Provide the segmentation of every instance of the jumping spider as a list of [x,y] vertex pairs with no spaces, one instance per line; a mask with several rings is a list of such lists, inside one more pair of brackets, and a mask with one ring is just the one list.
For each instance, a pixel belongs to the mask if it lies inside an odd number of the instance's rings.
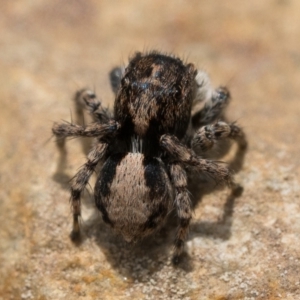
[[113,113],[102,107],[100,102],[92,91],[85,89],[78,92],[75,97],[79,115],[86,106],[95,121],[91,124],[84,126],[66,122],[54,124],[52,130],[57,139],[57,144],[63,151],[66,137],[94,137],[96,142],[87,157],[87,161],[75,176],[71,186],[71,201],[73,212],[73,228],[71,236],[74,241],[80,237],[79,218],[81,214],[81,194],[98,164],[101,166],[94,190],[96,207],[101,211],[104,222],[110,225],[129,242],[133,242],[152,233],[162,226],[169,212],[175,207],[179,220],[179,226],[174,243],[175,247],[173,261],[176,263],[182,253],[192,214],[192,205],[188,188],[188,174],[192,171],[208,175],[219,185],[228,185],[234,190],[239,186],[233,182],[232,175],[227,166],[220,162],[204,159],[199,156],[211,150],[214,144],[221,140],[232,139],[236,141],[240,149],[245,149],[247,145],[243,131],[234,123],[228,124],[222,120],[223,112],[229,101],[230,95],[226,87],[221,87],[215,90],[211,88],[207,73],[197,70],[193,64],[186,64],[179,58],[153,51],[145,54],[137,53],[131,58],[126,69],[116,68],[111,73],[111,84],[116,96]]

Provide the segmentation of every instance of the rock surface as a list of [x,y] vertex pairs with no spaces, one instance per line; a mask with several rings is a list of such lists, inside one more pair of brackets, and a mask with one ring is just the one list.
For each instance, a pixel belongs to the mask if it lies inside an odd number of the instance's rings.
[[[0,16],[0,202],[0,299],[209,299],[300,299],[300,197],[300,133],[300,38],[299,0],[237,1],[171,1],[163,4],[159,1],[101,1],[91,0],[51,1],[2,1]],[[53,121],[70,120],[73,107],[71,99],[77,89],[87,86],[95,89],[105,105],[112,107],[113,99],[107,75],[111,68],[127,61],[127,57],[135,51],[154,48],[175,53],[207,70],[216,86],[224,83],[229,86],[233,98],[227,112],[228,119],[238,121],[247,133],[249,148],[243,168],[237,175],[237,179],[244,187],[244,195],[230,203],[227,190],[206,195],[196,208],[183,262],[175,269],[170,262],[175,227],[171,225],[160,234],[133,247],[129,246],[116,236],[103,224],[98,212],[94,208],[91,193],[86,193],[83,206],[83,226],[86,238],[78,248],[69,241],[71,218],[67,178],[72,176],[85,160],[80,143],[72,139],[68,144],[67,177],[54,177],[58,156],[50,131]]]

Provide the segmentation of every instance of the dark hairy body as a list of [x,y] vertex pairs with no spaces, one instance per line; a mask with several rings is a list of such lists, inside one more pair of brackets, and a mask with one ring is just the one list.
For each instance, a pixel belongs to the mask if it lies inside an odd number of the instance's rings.
[[185,64],[179,58],[153,51],[149,53],[136,53],[125,69],[117,68],[111,72],[111,83],[116,96],[113,113],[103,107],[94,93],[85,89],[78,92],[75,97],[78,115],[87,106],[95,121],[86,127],[70,123],[55,123],[52,130],[57,139],[57,144],[61,152],[64,152],[65,140],[69,136],[94,137],[96,141],[87,157],[87,161],[75,176],[71,186],[71,201],[73,212],[73,230],[71,236],[75,241],[80,235],[79,219],[81,212],[81,194],[96,167],[100,164],[100,171],[94,190],[96,207],[101,211],[103,220],[123,236],[126,241],[131,242],[141,239],[159,229],[164,223],[169,212],[175,208],[179,221],[179,225],[174,243],[175,247],[173,261],[177,263],[182,252],[192,214],[192,205],[188,188],[188,171],[192,170],[209,176],[219,185],[227,185],[236,190],[237,186],[233,181],[232,174],[225,164],[205,159],[198,156],[209,151],[219,140],[230,139],[236,140],[240,149],[246,149],[247,145],[243,131],[236,125],[221,121],[224,109],[228,104],[230,96],[228,90],[223,87],[213,91],[206,73],[197,71],[193,64]]

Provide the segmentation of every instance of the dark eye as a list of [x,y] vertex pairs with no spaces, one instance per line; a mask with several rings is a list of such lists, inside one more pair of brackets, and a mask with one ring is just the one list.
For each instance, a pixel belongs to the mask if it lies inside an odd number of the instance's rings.
[[158,70],[158,71],[155,72],[154,77],[156,78],[160,78],[162,76],[162,72]]
[[176,98],[180,98],[181,96],[181,90],[180,89],[176,89],[172,91],[174,92],[173,93],[175,97]]
[[221,100],[225,100],[227,98],[227,94],[222,91],[220,91],[219,94],[219,99]]
[[142,83],[141,85],[141,89],[146,90],[149,88],[149,83]]
[[219,88],[218,91],[218,98],[222,101],[226,101],[229,97],[230,96],[229,91],[225,88]]
[[150,77],[152,74],[153,69],[154,68],[150,67],[145,71],[145,77]]

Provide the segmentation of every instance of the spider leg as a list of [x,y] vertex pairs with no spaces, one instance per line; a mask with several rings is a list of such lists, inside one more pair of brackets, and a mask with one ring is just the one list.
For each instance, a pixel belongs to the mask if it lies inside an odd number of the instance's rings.
[[109,144],[103,143],[97,143],[89,153],[87,158],[87,162],[86,162],[75,176],[72,183],[71,188],[71,203],[73,214],[73,228],[71,234],[71,239],[74,241],[78,240],[80,235],[79,218],[81,214],[81,194],[89,180],[97,165],[99,161],[103,158],[106,153]]
[[234,185],[232,175],[228,168],[223,163],[205,159],[202,159],[195,154],[192,150],[188,149],[185,145],[181,144],[179,140],[174,136],[168,135],[166,134],[161,136],[160,141],[160,147],[168,153],[174,161],[181,163],[185,166],[190,166],[196,170],[205,173],[215,180],[216,184],[227,185]]
[[94,92],[88,89],[84,89],[77,91],[74,98],[76,107],[76,122],[79,123],[84,119],[84,111],[86,107],[87,107],[95,122],[105,123],[112,119],[112,116],[109,110],[101,105],[101,101],[99,100]]
[[193,127],[195,128],[199,128],[199,127],[213,122],[221,116],[224,110],[228,104],[230,98],[230,94],[227,88],[225,87],[219,87],[219,88],[215,90],[212,94],[210,99],[207,101],[202,109],[194,113],[191,118]]
[[175,204],[180,221],[179,227],[175,241],[175,249],[173,262],[177,263],[179,257],[183,250],[185,240],[187,235],[192,212],[192,207],[187,188],[187,177],[183,167],[189,166],[200,172],[205,173],[215,180],[216,184],[226,185],[230,185],[235,194],[238,187],[233,180],[232,175],[227,167],[222,163],[200,158],[191,150],[184,145],[174,136],[165,134],[160,137],[160,146],[170,157],[171,162],[170,171],[170,176],[174,185],[176,194],[175,200]]
[[211,149],[218,141],[226,139],[230,139],[235,140],[238,144],[240,150],[246,150],[247,146],[247,143],[245,135],[242,129],[234,123],[228,124],[222,121],[220,121],[214,124],[201,127],[195,134],[191,142],[192,149],[198,154],[202,154]]
[[52,130],[53,134],[58,138],[75,137],[94,137],[103,138],[111,136],[116,133],[120,125],[115,121],[112,120],[107,123],[103,124],[98,123],[94,123],[90,125],[84,126],[79,125],[66,122],[60,123],[54,123]]
[[187,176],[185,171],[180,164],[175,163],[170,166],[169,170],[172,182],[175,188],[175,194],[176,192],[175,201],[175,205],[176,209],[179,219],[179,226],[174,243],[174,248],[173,263],[176,264],[179,262],[179,258],[183,251],[184,246],[184,242],[188,234],[189,224],[191,219],[192,213],[192,206],[190,198],[188,193],[187,186]]
[[113,91],[115,94],[116,95],[120,86],[122,77],[124,73],[125,69],[121,67],[117,67],[113,69],[112,69],[110,73],[109,74],[110,81],[111,87]]
[[114,121],[111,121],[105,124],[95,123],[84,127],[79,125],[64,122],[66,123],[54,123],[52,131],[57,138],[62,138],[63,143],[67,137],[97,137],[99,141],[88,154],[87,161],[75,176],[71,188],[71,201],[73,212],[73,230],[71,236],[72,240],[76,240],[80,232],[78,220],[81,212],[80,201],[81,194],[83,190],[88,182],[98,163],[105,154],[108,146],[108,140],[112,138],[116,134],[119,127],[118,123]]

